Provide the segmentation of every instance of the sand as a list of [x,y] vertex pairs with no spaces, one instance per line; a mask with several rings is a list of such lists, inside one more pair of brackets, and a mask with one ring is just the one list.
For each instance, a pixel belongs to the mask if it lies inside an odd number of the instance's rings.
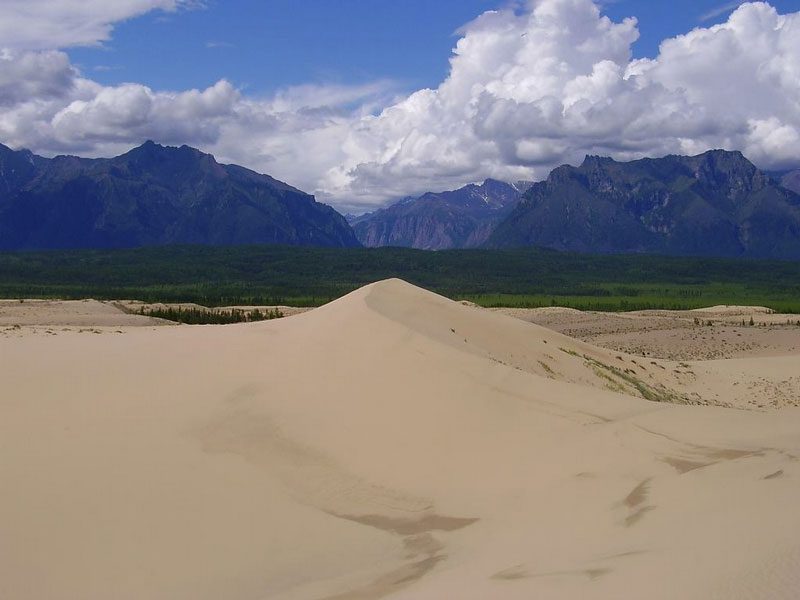
[[23,326],[30,327],[55,327],[60,326],[72,328],[88,327],[103,328],[165,325],[165,321],[128,313],[114,303],[88,299],[77,301],[25,299],[21,300],[0,300],[0,330]]
[[123,327],[124,335],[87,335],[74,329],[43,337],[22,326],[17,336],[0,337],[0,599],[377,599],[684,598],[711,599],[794,598],[800,586],[800,409],[790,407],[793,398],[756,410],[742,410],[756,391],[738,391],[762,380],[776,386],[800,371],[800,355],[689,362],[648,359],[599,347],[509,316],[461,305],[396,280],[370,285],[324,307],[286,319],[228,326]]
[[680,361],[791,355],[800,353],[800,315],[774,313],[763,307],[716,306],[709,308],[685,311],[656,310],[616,313],[584,311],[562,308],[520,309],[501,308],[492,310],[547,327],[598,346],[644,356]]

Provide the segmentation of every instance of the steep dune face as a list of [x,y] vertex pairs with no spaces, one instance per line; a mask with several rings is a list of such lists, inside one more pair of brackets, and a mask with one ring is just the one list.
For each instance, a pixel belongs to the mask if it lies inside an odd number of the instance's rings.
[[375,598],[788,598],[797,589],[799,568],[800,412],[760,413],[648,401],[630,394],[689,394],[680,376],[648,363],[646,371],[615,355],[521,321],[463,306],[396,280],[371,285],[323,308],[280,321],[225,327],[179,327],[128,331],[125,335],[0,338],[2,397],[0,401],[0,598],[370,599]]
[[800,356],[749,359],[740,361],[674,361],[645,358],[594,346],[530,323],[522,323],[517,319],[454,303],[446,298],[394,281],[376,285],[366,299],[367,307],[429,339],[521,371],[546,378],[639,397],[651,401],[677,404],[708,405],[749,408],[754,394],[766,394],[779,400],[775,406],[792,405],[788,400],[800,398],[800,379],[791,375],[800,371]]

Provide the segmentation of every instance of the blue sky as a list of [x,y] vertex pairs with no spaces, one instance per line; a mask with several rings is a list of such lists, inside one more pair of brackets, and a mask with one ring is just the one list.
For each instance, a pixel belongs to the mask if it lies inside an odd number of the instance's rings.
[[455,42],[457,29],[483,12],[497,7],[497,0],[454,0],[433,2],[429,0],[219,0],[210,0],[204,10],[181,11],[175,14],[152,13],[119,24],[114,31],[113,39],[101,48],[78,48],[70,50],[70,56],[97,80],[108,84],[134,80],[161,89],[182,89],[188,87],[205,87],[224,77],[254,93],[273,91],[282,87],[322,81],[328,83],[359,83],[389,77],[411,88],[435,86],[447,71],[449,53]]
[[[155,12],[117,24],[111,40],[98,47],[69,49],[70,58],[95,80],[108,85],[132,81],[160,89],[204,88],[223,78],[252,93],[268,93],[284,87],[315,82],[353,84],[388,78],[396,81],[404,88],[434,87],[447,75],[450,52],[457,39],[458,29],[487,10],[505,6],[509,3],[495,0],[207,0],[205,9],[166,14]],[[662,39],[725,20],[737,3],[726,0],[608,0],[603,11],[614,20],[637,16],[641,38],[634,46],[635,57],[655,57]],[[800,0],[771,0],[771,4],[781,12],[800,11]]]

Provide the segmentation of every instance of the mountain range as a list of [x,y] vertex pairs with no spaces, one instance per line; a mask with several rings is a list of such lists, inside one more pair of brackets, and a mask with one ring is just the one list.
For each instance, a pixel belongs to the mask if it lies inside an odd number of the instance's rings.
[[491,179],[452,191],[424,194],[359,217],[346,218],[310,195],[277,180],[239,166],[219,164],[213,156],[187,146],[168,147],[148,142],[120,156],[108,159],[86,159],[73,156],[42,157],[25,150],[14,151],[0,144],[0,249],[106,248],[180,244],[223,245],[268,244],[333,247],[396,246],[424,249],[541,247],[587,253],[631,253],[800,259],[800,170],[771,173],[760,171],[739,152],[715,150],[691,157],[677,156],[623,162],[589,155],[580,166],[561,165],[544,182],[511,184]]
[[493,232],[487,242],[488,247],[503,248],[535,245],[560,250],[597,253],[654,253],[680,255],[779,258],[800,258],[800,196],[757,168],[739,152],[713,150],[694,157],[674,156],[621,163],[605,157],[588,156],[580,167],[565,165],[554,170],[546,181],[534,184],[515,209]]
[[521,182],[513,185],[488,178],[482,185],[471,184],[456,190],[437,193],[430,192],[415,198],[406,198],[389,207],[350,220],[359,241],[366,247],[393,246],[433,250],[479,247],[485,243],[498,223],[504,219],[515,207],[529,183]]
[[360,245],[345,219],[331,207],[315,201],[314,197],[272,178],[235,165],[220,165],[213,157],[188,146],[166,147],[149,141],[123,155],[108,159],[85,159],[72,156],[40,157],[26,150],[16,151],[0,145],[0,249],[107,248],[178,244],[228,245],[259,244],[280,244],[304,246],[353,247]]

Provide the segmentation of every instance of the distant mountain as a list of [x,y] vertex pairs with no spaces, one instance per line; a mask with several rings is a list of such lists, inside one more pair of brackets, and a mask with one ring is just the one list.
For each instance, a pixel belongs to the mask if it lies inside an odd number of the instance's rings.
[[515,247],[532,245],[564,250],[592,253],[658,253],[680,255],[800,258],[800,196],[776,183],[772,178],[760,171],[739,152],[715,150],[694,157],[674,156],[621,163],[608,158],[588,156],[580,167],[564,166],[555,169],[547,180],[533,185],[516,208],[493,232],[487,243],[488,247]]
[[790,190],[800,195],[800,169],[792,171],[782,174],[780,181],[781,185],[785,188]]
[[24,150],[14,151],[0,144],[0,249],[95,248],[130,247],[171,244],[235,245],[267,243],[306,246],[351,247],[360,245],[345,219],[329,206],[316,202],[313,197],[275,179],[238,166],[218,164],[214,157],[187,146],[176,148],[148,142],[127,153],[111,159],[84,159],[72,156],[59,156],[48,160]]
[[416,198],[406,198],[385,209],[354,218],[350,221],[360,242],[367,247],[395,246],[434,250],[477,247],[487,240],[495,225],[508,215],[517,203],[524,188],[494,180],[489,179],[480,185],[471,184],[457,190],[438,193],[428,193]]

